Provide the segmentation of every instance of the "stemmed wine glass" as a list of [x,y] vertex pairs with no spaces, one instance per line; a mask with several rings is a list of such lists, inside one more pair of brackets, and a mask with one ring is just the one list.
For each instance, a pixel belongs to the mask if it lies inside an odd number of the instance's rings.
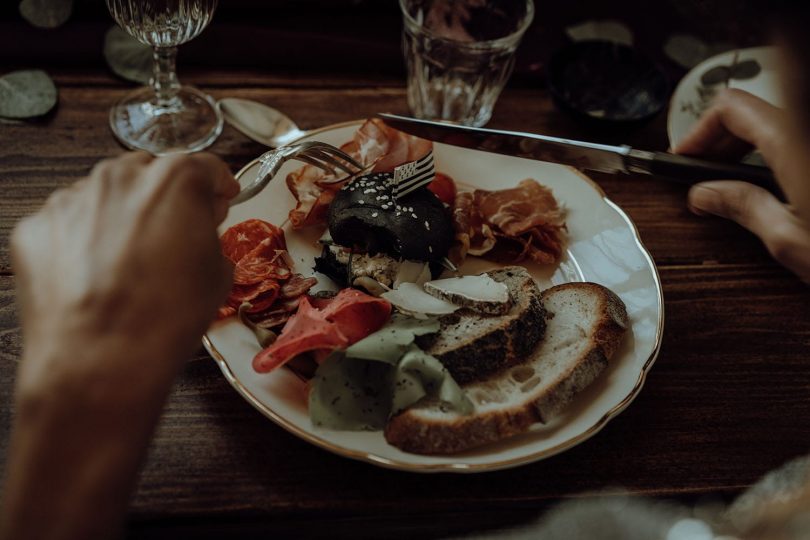
[[129,94],[113,107],[110,113],[110,125],[116,137],[127,147],[145,150],[156,155],[200,150],[212,144],[222,131],[223,119],[211,97],[192,87],[180,85],[176,75],[176,62],[177,46],[194,38],[209,24],[219,0],[105,0],[110,12],[118,25],[138,40],[154,47],[154,71],[150,87],[143,87]]

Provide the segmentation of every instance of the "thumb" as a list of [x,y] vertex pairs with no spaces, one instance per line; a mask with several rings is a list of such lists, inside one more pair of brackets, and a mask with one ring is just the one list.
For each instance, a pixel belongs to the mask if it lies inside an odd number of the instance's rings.
[[733,220],[759,237],[776,260],[796,273],[804,280],[810,282],[810,229],[791,211],[790,207],[780,202],[776,197],[766,190],[748,183],[737,181],[712,181],[698,184],[691,188],[688,197],[689,208],[695,213],[701,215],[715,215]]
[[689,208],[695,213],[701,215],[709,214],[731,219],[760,237],[772,227],[775,220],[784,213],[790,214],[782,203],[766,190],[757,186],[742,181],[711,181],[697,184],[690,189],[688,197]]

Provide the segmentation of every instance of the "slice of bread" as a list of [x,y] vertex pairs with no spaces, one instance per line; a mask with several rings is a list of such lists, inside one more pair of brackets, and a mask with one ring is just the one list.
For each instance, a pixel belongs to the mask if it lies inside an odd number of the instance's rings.
[[486,315],[468,308],[440,317],[441,328],[439,333],[417,337],[417,344],[429,354],[440,360],[459,384],[480,380],[524,360],[535,348],[542,339],[545,331],[545,311],[540,300],[540,292],[532,277],[525,268],[516,266],[485,272],[492,278],[507,285],[512,306],[505,315]]
[[524,432],[534,423],[545,422],[564,408],[573,397],[596,379],[618,349],[628,325],[627,313],[623,302],[610,290],[594,283],[571,283],[553,287],[541,293],[541,301],[548,315],[545,339],[525,361],[485,380],[462,386],[476,407],[471,415],[464,416],[447,409],[442,403],[424,400],[392,418],[385,429],[385,438],[391,444],[409,452],[429,454],[449,454],[480,446]]

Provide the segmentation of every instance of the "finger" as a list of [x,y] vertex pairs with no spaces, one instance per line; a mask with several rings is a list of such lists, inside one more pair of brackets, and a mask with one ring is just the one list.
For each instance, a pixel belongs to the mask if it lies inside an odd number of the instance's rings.
[[142,151],[135,152],[126,152],[114,158],[107,158],[97,163],[93,168],[88,178],[74,184],[78,190],[80,188],[93,189],[93,183],[108,183],[113,182],[117,184],[122,185],[125,189],[129,189],[133,182],[150,162],[155,158],[149,154]]
[[229,167],[223,160],[211,153],[203,152],[192,155],[192,157],[197,160],[210,167],[216,174],[214,178],[213,191],[215,195],[230,199],[234,197],[239,192],[240,188]]
[[697,184],[690,189],[688,197],[688,202],[690,209],[699,214],[712,214],[732,220],[760,236],[765,233],[769,225],[776,216],[780,216],[787,211],[782,203],[775,198],[771,193],[760,187],[742,181],[712,181]]
[[238,192],[239,187],[228,167],[220,158],[208,153],[196,153],[198,154],[165,156],[154,160],[150,168],[155,177],[161,182],[167,182],[173,185],[178,185],[185,189],[194,189],[209,196],[230,198]]
[[[727,155],[753,146],[759,149],[767,163],[772,164],[778,161],[777,155],[781,144],[783,130],[782,111],[770,104],[746,92],[730,89],[720,93],[712,106],[687,136],[672,150],[676,153],[694,155]],[[740,141],[746,143],[744,148],[740,146]]]
[[700,184],[693,187],[689,194],[690,207],[697,213],[712,214],[732,219],[759,236],[770,253],[776,260],[799,276],[804,281],[810,283],[810,226],[792,211],[790,207],[781,203],[771,194],[763,189],[743,182],[719,181]]
[[154,161],[150,168],[149,175],[154,183],[154,192],[151,197],[165,197],[169,191],[174,190],[174,196],[186,198],[194,197],[209,207],[215,223],[219,223],[227,216],[228,202],[240,189],[229,168],[220,158],[208,153],[198,153],[190,155],[162,157]]
[[238,194],[241,188],[239,184],[234,177],[226,163],[216,156],[209,153],[199,153],[192,156],[212,172],[212,184],[211,188],[214,196],[213,204],[214,220],[216,224],[221,223],[227,215],[229,207],[229,201]]

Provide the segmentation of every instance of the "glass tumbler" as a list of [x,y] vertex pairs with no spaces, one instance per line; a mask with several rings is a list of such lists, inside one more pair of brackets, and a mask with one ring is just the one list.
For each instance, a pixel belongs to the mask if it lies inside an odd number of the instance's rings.
[[532,0],[399,0],[404,23],[402,42],[407,71],[408,103],[413,115],[419,118],[446,120],[473,126],[482,126],[489,121],[495,103],[514,67],[514,54],[523,35],[533,19],[534,9]]

